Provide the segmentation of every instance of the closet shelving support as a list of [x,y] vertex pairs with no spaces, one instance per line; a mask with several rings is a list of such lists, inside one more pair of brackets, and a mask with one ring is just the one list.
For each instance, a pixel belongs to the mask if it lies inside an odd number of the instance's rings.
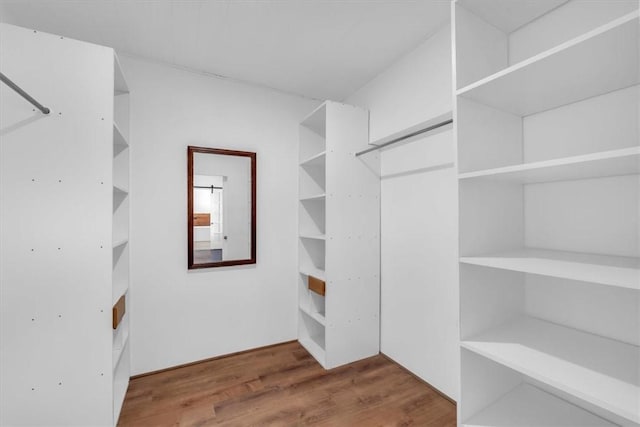
[[500,426],[525,421],[530,425],[640,425],[640,319],[640,233],[638,226],[640,183],[639,111],[640,107],[640,21],[637,2],[573,1],[518,4],[518,14],[509,13],[506,1],[456,0],[452,6],[456,91],[454,112],[458,153],[459,189],[461,400],[458,407],[460,425]]

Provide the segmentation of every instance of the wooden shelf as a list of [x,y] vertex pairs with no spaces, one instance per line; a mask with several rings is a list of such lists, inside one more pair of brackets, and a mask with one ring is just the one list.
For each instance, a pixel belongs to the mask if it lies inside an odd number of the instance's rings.
[[461,425],[468,427],[516,426],[561,427],[613,426],[615,425],[578,407],[526,383],[522,383],[491,405],[474,415]]
[[532,318],[524,317],[462,342],[462,347],[555,388],[636,423],[640,422],[640,380],[638,370],[640,363],[640,351],[639,347]]
[[640,173],[640,147],[627,148],[564,158],[523,164],[459,174],[459,179],[463,180],[474,179],[517,182],[522,184],[606,177],[611,176],[634,174]]
[[324,281],[326,281],[325,275],[325,271],[323,270],[318,269],[314,267],[308,267],[304,266],[306,267],[300,267],[299,269],[300,273],[307,276],[311,276],[315,277]]
[[523,249],[521,250],[483,256],[461,257],[460,262],[470,264],[521,272],[581,281],[626,288],[640,290],[640,259],[624,257],[599,255],[537,249]]
[[113,129],[114,145],[123,147],[127,147],[129,146],[127,138],[124,135],[117,124],[114,121],[113,125]]
[[317,234],[319,235],[304,234],[300,234],[300,236],[299,237],[303,239],[308,239],[325,241],[326,239],[326,235],[322,234],[323,235]]
[[577,101],[634,85],[640,83],[640,75],[638,71],[639,52],[638,45],[639,27],[638,22],[639,12],[635,11],[538,55],[514,65],[457,91],[458,95],[501,110],[524,116],[551,109]]
[[325,200],[326,198],[326,194],[324,193],[320,194],[299,198],[301,202],[314,201]]
[[306,159],[300,163],[300,166],[305,167],[325,167],[326,159],[326,151],[323,151]]
[[299,306],[300,311],[323,326],[325,326],[326,323],[324,313],[314,312],[309,309],[308,308],[301,305],[302,306]]

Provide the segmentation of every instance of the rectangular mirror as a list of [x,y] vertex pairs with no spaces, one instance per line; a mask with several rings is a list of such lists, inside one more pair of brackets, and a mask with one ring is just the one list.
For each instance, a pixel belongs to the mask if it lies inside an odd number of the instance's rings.
[[256,264],[256,153],[203,147],[188,146],[188,268],[192,269],[251,264]]

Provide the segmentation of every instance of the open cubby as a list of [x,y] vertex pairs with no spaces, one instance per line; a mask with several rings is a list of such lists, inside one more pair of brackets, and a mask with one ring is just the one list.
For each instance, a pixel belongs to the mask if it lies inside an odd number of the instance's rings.
[[299,230],[301,235],[324,235],[326,230],[326,219],[325,198],[313,198],[315,199],[305,200],[300,202],[299,213]]
[[324,270],[325,268],[325,240],[316,239],[300,238],[299,246],[300,262],[300,266],[307,266],[313,269]]

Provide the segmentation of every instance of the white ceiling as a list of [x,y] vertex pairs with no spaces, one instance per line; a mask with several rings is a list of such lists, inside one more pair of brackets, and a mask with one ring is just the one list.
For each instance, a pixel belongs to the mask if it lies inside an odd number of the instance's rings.
[[445,24],[449,18],[449,0],[147,0],[1,0],[6,21],[14,24],[113,47],[118,51],[259,84],[313,98],[342,100],[366,83]]

